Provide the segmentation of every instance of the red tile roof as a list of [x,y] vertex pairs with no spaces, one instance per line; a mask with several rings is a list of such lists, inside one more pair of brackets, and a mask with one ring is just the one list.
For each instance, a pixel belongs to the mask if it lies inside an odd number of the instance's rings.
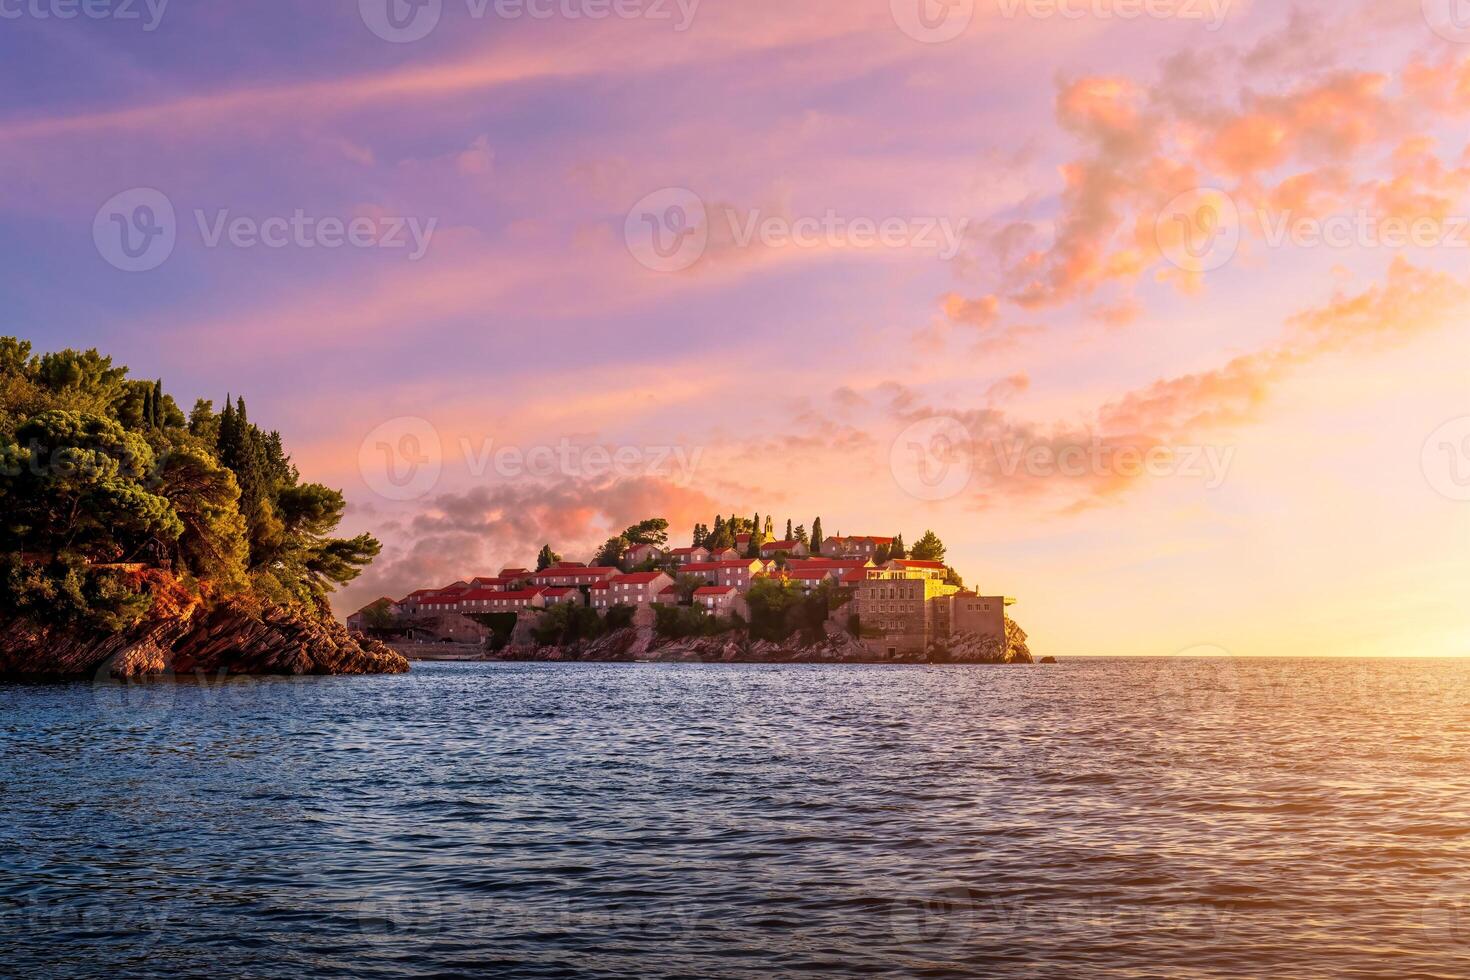
[[560,576],[577,576],[614,574],[618,572],[618,568],[602,566],[571,566],[567,567],[551,567],[533,574],[532,578]]
[[759,563],[757,559],[739,559],[714,562],[703,562],[686,564],[680,569],[681,573],[691,573],[737,569],[747,569],[754,565]]
[[542,594],[545,590],[538,588],[532,588],[514,591],[494,593],[491,597],[492,600],[528,600]]
[[662,572],[654,571],[648,572],[634,573],[622,576],[614,580],[614,584],[621,584],[638,585],[650,583],[659,577],[666,575]]
[[917,560],[899,559],[895,559],[894,563],[901,567],[924,568],[942,570],[946,568],[944,562]]
[[738,591],[735,586],[714,587],[703,587],[696,589],[694,594],[697,596],[705,596],[726,595],[732,592]]

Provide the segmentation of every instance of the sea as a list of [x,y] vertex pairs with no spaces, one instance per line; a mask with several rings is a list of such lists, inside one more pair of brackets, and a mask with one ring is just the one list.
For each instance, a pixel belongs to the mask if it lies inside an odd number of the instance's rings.
[[903,666],[421,663],[405,676],[310,678],[169,677],[145,683],[0,684],[0,975],[7,977],[1088,977],[1464,977],[1470,974],[1470,660],[1065,659],[1050,666]]

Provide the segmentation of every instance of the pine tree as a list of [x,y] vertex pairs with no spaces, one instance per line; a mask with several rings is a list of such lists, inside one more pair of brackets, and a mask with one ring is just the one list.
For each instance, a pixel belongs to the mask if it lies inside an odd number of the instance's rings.
[[696,523],[693,530],[691,547],[698,548],[703,546],[707,533],[705,526],[701,523]]
[[725,523],[723,515],[717,514],[714,525],[706,539],[705,546],[712,551],[720,550],[728,546],[726,540],[730,535]]
[[811,550],[813,554],[821,554],[823,535],[820,515],[814,519],[812,530]]
[[903,559],[907,557],[907,552],[901,534],[897,534],[894,538],[889,550],[891,557],[895,559]]
[[798,525],[795,529],[795,536],[793,540],[804,543],[807,542],[807,533],[804,525]]
[[942,542],[932,530],[927,530],[922,538],[916,543],[911,552],[911,557],[916,560],[940,562],[944,560],[946,549]]

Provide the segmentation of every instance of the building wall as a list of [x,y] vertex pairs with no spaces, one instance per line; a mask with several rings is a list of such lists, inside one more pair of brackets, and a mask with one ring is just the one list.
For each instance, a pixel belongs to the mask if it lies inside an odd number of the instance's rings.
[[950,599],[951,634],[973,634],[981,636],[993,636],[1003,641],[1005,636],[1006,605],[1004,597],[956,595]]
[[925,652],[931,642],[949,636],[949,597],[958,592],[957,588],[924,576],[908,576],[897,573],[885,573],[878,577],[871,577],[856,586],[852,609],[860,616],[864,632],[880,631],[881,635],[864,639],[879,657],[891,650],[898,653]]

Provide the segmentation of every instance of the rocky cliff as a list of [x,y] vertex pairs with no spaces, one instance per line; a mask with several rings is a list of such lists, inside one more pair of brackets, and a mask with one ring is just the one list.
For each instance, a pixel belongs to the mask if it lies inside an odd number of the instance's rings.
[[531,643],[514,643],[495,655],[491,659],[526,661],[571,661],[606,662],[648,661],[669,662],[824,663],[927,663],[932,662],[990,664],[1032,663],[1032,659],[1025,647],[1025,634],[1016,628],[1019,637],[1004,645],[997,638],[957,637],[948,647],[891,658],[876,656],[858,640],[845,633],[831,634],[813,645],[794,638],[782,644],[751,640],[746,632],[736,631],[716,636],[668,640],[658,638],[650,628],[632,628],[615,631],[595,640],[566,645],[539,647]]
[[300,675],[401,673],[409,670],[408,660],[384,644],[351,632],[332,619],[276,608],[256,608],[232,601],[209,603],[184,596],[181,589],[154,581],[155,608],[132,628],[118,633],[101,634],[72,627],[43,626],[23,619],[0,623],[0,678],[56,679],[161,675],[279,674]]

